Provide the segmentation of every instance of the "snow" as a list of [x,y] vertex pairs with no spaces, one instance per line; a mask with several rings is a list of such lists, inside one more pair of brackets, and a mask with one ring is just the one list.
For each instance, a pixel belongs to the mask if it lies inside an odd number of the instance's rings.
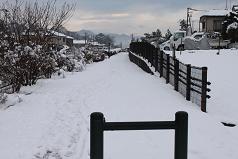
[[52,31],[53,34],[60,37],[66,37],[68,39],[75,39],[73,37],[65,35],[65,34],[57,32],[58,31]]
[[228,26],[226,32],[228,33],[229,30],[233,29],[237,29],[238,27],[238,23],[236,22],[234,22],[229,25]]
[[[235,115],[237,111],[227,111],[231,103],[235,103],[234,99],[221,110],[219,103],[226,100],[213,95],[220,95],[227,93],[225,89],[220,92],[219,88],[226,87],[219,85],[225,78],[217,79],[217,85],[212,77],[220,74],[227,76],[230,72],[224,68],[218,72],[219,64],[223,63],[227,60],[232,60],[225,63],[230,66],[236,61],[237,54],[221,55],[218,56],[202,54],[200,59],[192,53],[183,57],[184,61],[194,60],[195,65],[202,64],[207,64],[208,59],[218,62],[211,63],[209,69],[209,79],[212,83],[212,98],[209,103],[208,109],[208,113],[202,113],[199,107],[187,101],[178,93],[173,90],[172,86],[165,84],[165,80],[151,75],[144,72],[134,64],[129,61],[127,53],[121,53],[110,58],[100,63],[95,63],[87,66],[85,71],[77,73],[67,73],[66,78],[56,78],[40,80],[37,85],[30,87],[24,87],[20,93],[32,92],[21,97],[22,101],[16,105],[0,111],[0,158],[9,159],[89,159],[89,117],[92,112],[103,112],[107,121],[127,121],[174,120],[174,114],[178,111],[187,111],[189,114],[189,143],[188,147],[189,151],[188,158],[199,159],[208,159],[212,158],[221,159],[227,158],[232,159],[237,159],[238,154],[237,149],[238,142],[237,131],[237,127],[231,128],[225,127],[220,123],[221,117],[215,114],[223,111],[228,120],[232,116],[236,119]],[[149,159],[161,157],[160,158],[172,159],[174,152],[174,131],[143,131],[105,132],[105,159],[135,158],[140,159],[145,158]],[[236,81],[236,75],[232,79],[227,77],[226,82]],[[236,94],[233,88],[229,93],[233,98]],[[230,88],[231,83],[225,84]],[[212,70],[216,67],[216,71]]]
[[217,10],[213,9],[215,10],[210,10],[206,11],[201,15],[204,16],[226,16],[228,14],[230,14],[228,13],[232,10]]
[[[117,52],[117,53],[121,51],[123,49],[119,48],[113,48],[115,49],[110,49],[111,52]],[[108,50],[108,49],[109,48],[105,49]]]
[[105,46],[105,44],[101,44],[95,41],[93,42],[89,42],[87,43],[95,46]]
[[73,40],[73,44],[85,44],[85,40]]
[[66,38],[70,39],[74,39],[74,38],[70,36],[66,36]]
[[0,109],[6,109],[19,103],[22,102],[22,96],[24,95],[20,94],[15,94],[17,93],[12,94],[8,94],[4,93],[2,99],[4,99],[4,101],[7,101],[0,104]]
[[60,37],[66,37],[66,35],[62,33],[60,33],[56,31],[52,31],[53,34]]

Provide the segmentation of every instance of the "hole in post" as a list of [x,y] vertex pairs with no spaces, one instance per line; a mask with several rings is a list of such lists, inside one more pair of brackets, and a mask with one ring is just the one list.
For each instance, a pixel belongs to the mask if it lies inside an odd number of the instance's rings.
[[230,127],[235,127],[236,125],[236,124],[224,122],[220,122],[225,126]]

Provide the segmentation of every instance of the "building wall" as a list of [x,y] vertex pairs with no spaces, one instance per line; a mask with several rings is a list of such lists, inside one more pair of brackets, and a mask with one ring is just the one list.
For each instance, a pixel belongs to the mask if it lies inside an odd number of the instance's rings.
[[72,45],[73,47],[73,39],[70,38],[66,38],[66,42],[67,46],[71,47]]
[[61,45],[66,45],[66,38],[64,37],[53,37],[51,41],[52,41],[52,44]]
[[225,17],[202,17],[200,20],[200,22],[205,24],[204,26],[203,24],[202,31],[205,32],[220,32],[222,28],[222,21],[224,21]]

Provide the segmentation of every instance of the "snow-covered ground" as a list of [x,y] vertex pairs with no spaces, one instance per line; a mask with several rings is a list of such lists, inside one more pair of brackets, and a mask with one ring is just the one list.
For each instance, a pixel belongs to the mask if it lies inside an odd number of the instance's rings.
[[[67,74],[65,78],[58,79],[40,80],[36,86],[23,88],[21,93],[32,92],[31,94],[25,95],[20,94],[21,102],[0,112],[0,159],[89,159],[89,115],[93,112],[99,111],[104,113],[107,121],[127,121],[174,120],[174,115],[176,111],[187,111],[189,114],[189,151],[188,158],[197,159],[212,159],[210,158],[222,159],[226,158],[233,159],[237,159],[238,153],[237,149],[238,141],[238,127],[225,127],[220,123],[221,119],[216,113],[218,112],[224,118],[228,112],[227,117],[235,118],[235,112],[227,111],[226,105],[222,111],[221,106],[217,105],[215,93],[215,83],[211,77],[220,71],[212,72],[209,67],[209,80],[213,83],[212,92],[212,98],[209,103],[208,109],[208,113],[202,113],[199,107],[187,101],[178,93],[173,90],[172,86],[166,85],[164,80],[146,73],[129,61],[127,53],[122,53],[100,63],[88,65],[86,70],[79,73]],[[120,159],[125,158],[148,159],[161,158],[172,159],[174,148],[174,131],[163,130],[165,131],[141,131],[105,132],[105,159]],[[233,89],[225,98],[230,95],[235,97],[236,93]],[[226,80],[233,80],[231,77]],[[237,101],[230,101],[231,104]],[[219,98],[217,100],[226,101]],[[206,59],[204,55],[204,64]],[[226,62],[227,65],[232,62]]]

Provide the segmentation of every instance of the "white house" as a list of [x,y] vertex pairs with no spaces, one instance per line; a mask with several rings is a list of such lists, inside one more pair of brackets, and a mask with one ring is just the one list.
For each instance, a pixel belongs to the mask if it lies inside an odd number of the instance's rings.
[[53,44],[60,45],[66,45],[70,47],[73,46],[73,42],[74,38],[66,35],[65,34],[54,31],[53,33],[54,35],[51,41]]
[[226,15],[231,11],[229,10],[211,10],[204,12],[204,14],[200,17],[199,28],[201,23],[202,27],[201,30],[199,29],[200,31],[205,32],[210,32],[208,33],[217,32],[221,32],[222,30],[222,24],[225,19]]

